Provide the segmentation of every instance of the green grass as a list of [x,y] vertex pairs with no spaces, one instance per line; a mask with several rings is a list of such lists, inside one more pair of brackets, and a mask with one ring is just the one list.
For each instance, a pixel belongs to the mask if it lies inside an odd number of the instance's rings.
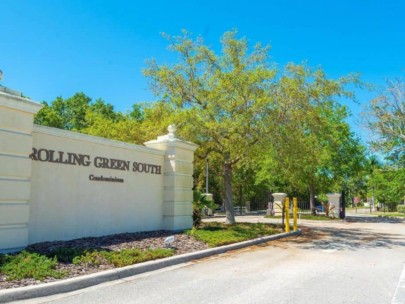
[[120,251],[93,250],[66,248],[56,248],[49,256],[25,251],[15,254],[0,254],[0,273],[5,275],[8,280],[19,280],[27,278],[33,278],[41,281],[48,277],[57,278],[63,278],[67,273],[55,269],[58,263],[88,264],[93,266],[108,265],[112,265],[115,267],[120,267],[171,256],[175,253],[172,249],[149,249],[144,251],[137,249],[124,249]]
[[[370,215],[370,216],[389,217],[394,217],[405,218],[405,214],[403,213],[397,212],[393,212],[385,211],[385,213],[383,209],[380,209],[380,211],[374,211],[370,213],[369,210],[371,209],[367,208],[358,208],[359,214]],[[347,210],[354,212],[356,211],[356,208],[346,208],[346,211],[349,211]],[[368,212],[363,212],[366,210]]]
[[[33,278],[37,280],[43,280],[47,278],[62,278],[66,276],[68,272],[58,270],[57,266],[64,263],[79,265],[88,265],[96,267],[102,265],[111,265],[115,267],[120,267],[157,259],[173,256],[175,250],[163,248],[143,250],[134,248],[130,249],[124,249],[120,251],[111,251],[103,249],[71,248],[57,248],[47,255],[26,251],[14,254],[0,254],[0,274],[5,275],[7,280],[20,280],[28,278]],[[192,235],[198,240],[202,241],[213,247],[239,242],[263,236],[281,233],[281,229],[273,224],[267,224],[259,223],[255,224],[245,223],[238,223],[234,225],[227,225],[219,223],[203,223],[200,228],[186,231],[187,234]]]
[[92,265],[97,266],[104,264],[111,264],[117,267],[121,267],[148,261],[172,256],[175,252],[171,249],[150,249],[143,251],[139,249],[131,248],[133,249],[124,249],[120,251],[108,251],[104,250],[100,251],[85,251],[83,255],[75,257],[72,262],[75,264],[88,264]]
[[328,221],[339,220],[339,218],[335,218],[327,217],[324,215],[303,215],[299,216],[299,219],[310,220]]
[[392,212],[375,212],[372,214],[378,215],[380,217],[400,217],[405,218],[405,214],[404,213]]
[[61,271],[55,270],[57,263],[57,259],[38,254],[25,251],[23,251],[15,255],[0,255],[0,273],[2,273],[6,276],[8,280],[19,280],[27,278],[33,278],[37,280],[43,280],[48,277],[61,278],[65,276],[65,273]]
[[[339,218],[333,218],[327,217],[324,215],[311,215],[307,214],[309,215],[300,215],[299,214],[298,219],[303,220],[313,220],[324,221],[328,221],[339,220]],[[268,218],[281,219],[281,216],[274,216],[266,215],[265,218]],[[292,223],[293,219],[294,218],[290,217],[290,224]]]
[[193,236],[198,240],[202,241],[206,243],[211,247],[215,247],[220,246],[252,239],[263,236],[268,235],[276,234],[282,232],[275,225],[258,223],[258,224],[243,223],[239,223],[232,225],[227,225],[220,223],[204,223],[200,228],[186,231],[186,233]]

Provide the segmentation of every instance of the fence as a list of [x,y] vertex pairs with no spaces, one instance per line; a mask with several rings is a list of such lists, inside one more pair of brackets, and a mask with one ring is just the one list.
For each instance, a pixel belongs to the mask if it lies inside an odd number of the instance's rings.
[[[251,199],[250,204],[250,211],[255,212],[266,212],[269,202],[270,202],[274,201],[270,198],[265,196],[258,196],[260,197],[255,197]],[[302,201],[298,201],[298,214],[301,215],[308,215],[312,214],[312,212],[310,206],[310,202],[306,200],[300,200]],[[321,214],[325,212],[324,207],[322,206],[316,206],[316,212],[317,214]],[[292,201],[291,199],[290,206],[290,210],[292,210]]]

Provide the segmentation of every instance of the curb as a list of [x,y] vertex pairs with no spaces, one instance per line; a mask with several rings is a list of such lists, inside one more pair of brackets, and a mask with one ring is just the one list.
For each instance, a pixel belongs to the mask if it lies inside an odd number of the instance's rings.
[[7,303],[13,301],[29,299],[48,296],[56,294],[69,292],[89,287],[109,281],[116,280],[143,273],[156,270],[175,265],[227,252],[228,251],[235,250],[255,245],[282,238],[302,234],[300,229],[297,231],[268,236],[242,242],[204,250],[175,256],[128,266],[104,271],[96,273],[68,279],[54,282],[37,285],[4,290],[0,290],[0,303]]

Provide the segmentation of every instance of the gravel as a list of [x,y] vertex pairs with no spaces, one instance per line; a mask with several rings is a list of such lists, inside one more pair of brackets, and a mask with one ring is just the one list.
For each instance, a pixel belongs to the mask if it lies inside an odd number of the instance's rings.
[[[207,244],[196,240],[192,237],[181,233],[175,234],[169,231],[153,231],[151,232],[125,233],[101,237],[90,237],[66,241],[58,241],[33,244],[27,247],[27,250],[43,254],[48,254],[57,248],[63,247],[70,248],[102,249],[109,250],[118,251],[123,249],[136,248],[144,250],[147,249],[166,248],[164,241],[166,237],[174,235],[175,240],[171,247],[174,249],[174,255],[177,255],[207,249]],[[75,277],[114,268],[114,266],[108,264],[99,266],[85,265],[76,265],[69,263],[58,263],[56,270],[64,270],[67,274],[63,279]],[[48,278],[43,281],[38,281],[34,279],[25,279],[17,281],[7,281],[5,275],[0,274],[0,290],[3,289],[20,287],[34,285],[46,282],[52,282],[60,279]]]

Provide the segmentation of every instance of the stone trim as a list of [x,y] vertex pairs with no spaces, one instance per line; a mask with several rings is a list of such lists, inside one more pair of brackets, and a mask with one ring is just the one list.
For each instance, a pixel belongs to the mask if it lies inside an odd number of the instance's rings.
[[15,110],[19,110],[25,112],[32,113],[30,114],[35,114],[44,106],[40,104],[32,101],[26,98],[25,98],[18,96],[7,94],[9,93],[0,92],[0,106],[1,106]]
[[81,133],[75,132],[49,127],[38,125],[34,125],[33,132],[38,133],[60,137],[68,138],[79,141],[85,141],[88,143],[92,143],[122,148],[139,152],[144,152],[152,154],[161,155],[165,155],[165,152],[151,148],[137,145],[118,141],[110,139],[103,138]]

